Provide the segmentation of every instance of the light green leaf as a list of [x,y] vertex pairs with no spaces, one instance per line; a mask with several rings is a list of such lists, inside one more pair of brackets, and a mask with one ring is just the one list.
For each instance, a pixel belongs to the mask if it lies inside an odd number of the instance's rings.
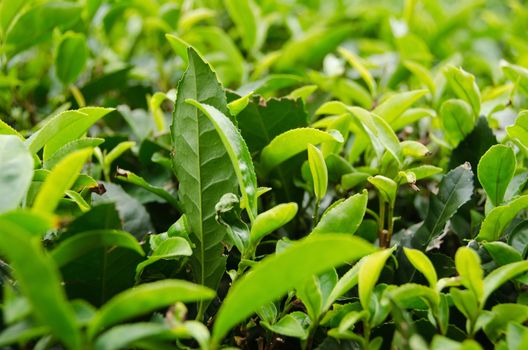
[[494,270],[490,273],[484,278],[484,283],[482,299],[482,303],[484,304],[488,297],[497,289],[503,284],[524,272],[528,271],[528,261],[523,261],[516,262],[502,266]]
[[431,151],[423,144],[417,141],[413,141],[407,140],[409,141],[403,141],[400,143],[402,155],[412,157],[418,159],[426,157],[430,155],[431,155]]
[[178,339],[177,335],[173,333],[167,325],[149,322],[120,325],[112,328],[98,337],[94,344],[94,350],[116,350],[128,348],[132,343],[148,338],[158,338],[162,340]]
[[309,144],[313,145],[331,141],[336,141],[341,143],[344,141],[342,135],[338,132],[327,132],[311,128],[297,128],[285,132],[275,137],[267,146],[263,148],[261,156],[261,165],[265,171],[269,171],[281,163],[295,155],[307,149]]
[[461,278],[461,282],[465,287],[473,292],[478,301],[482,300],[484,292],[483,272],[481,265],[479,256],[473,249],[466,247],[462,247],[457,250],[455,257],[455,262],[456,268]]
[[410,61],[403,62],[405,67],[421,81],[429,90],[432,96],[435,96],[436,92],[436,85],[430,72],[429,69],[420,64],[416,62]]
[[[374,251],[372,246],[359,238],[336,234],[311,236],[301,241],[294,243],[283,252],[266,257],[238,280],[231,288],[218,313],[213,330],[213,344],[218,344],[231,328],[243,320],[264,305],[278,298],[302,283],[312,276],[327,270],[332,267],[355,260]],[[264,289],[260,286],[268,286]]]
[[517,323],[512,323],[508,325],[506,336],[508,350],[523,350],[526,345],[528,341],[528,328],[521,325]]
[[43,147],[45,148],[43,158],[44,162],[48,159],[57,151],[68,142],[78,139],[97,121],[114,110],[110,108],[88,107],[77,110],[63,112],[53,117],[36,133],[27,140],[26,144],[32,153],[37,153]]
[[382,201],[383,200],[393,206],[395,202],[398,188],[398,184],[393,180],[384,176],[380,175],[376,175],[367,179],[377,189]]
[[16,208],[24,198],[31,183],[34,163],[31,155],[21,140],[16,135],[0,135],[0,213]]
[[439,116],[442,122],[444,134],[448,143],[453,147],[456,147],[474,129],[475,123],[475,118],[472,112],[471,107],[465,100],[454,99],[450,99],[441,104]]
[[504,145],[494,145],[482,156],[478,164],[477,172],[478,178],[493,205],[496,206],[502,204],[508,186],[514,175],[516,167],[516,159],[515,154],[512,148]]
[[[192,231],[191,239],[195,246],[191,260],[192,270],[195,282],[215,289],[225,271],[225,263],[226,259],[223,255],[223,246],[221,242],[227,230],[215,220],[215,205],[225,193],[237,193],[237,177],[230,158],[221,138],[210,119],[196,107],[185,102],[188,98],[213,106],[225,115],[229,115],[225,94],[212,69],[193,48],[188,48],[189,65],[178,85],[178,91],[171,128],[172,146],[175,151],[173,166],[179,185],[178,192],[182,208],[188,219]],[[206,303],[200,303],[199,315],[205,311]]]
[[[393,289],[389,291],[387,296],[391,299],[398,303],[398,305],[405,308],[410,307],[416,302],[416,299],[420,299],[422,298],[426,300],[432,308],[436,308],[440,301],[439,298],[439,294],[432,288],[417,284],[413,283],[407,283]],[[415,250],[420,253],[422,252]]]
[[298,204],[293,202],[291,203],[286,203],[280,204],[258,215],[252,225],[250,233],[250,241],[255,247],[263,237],[281,227],[293,219],[298,211]]
[[65,157],[52,169],[51,173],[47,176],[38,193],[33,203],[32,209],[38,212],[53,213],[59,203],[60,199],[64,197],[65,191],[71,188],[78,176],[85,162],[91,154],[92,150],[90,149],[83,149],[69,154]]
[[312,234],[338,233],[351,234],[355,233],[362,221],[366,210],[368,199],[368,192],[364,189],[362,192],[354,195],[327,210],[323,215],[317,225],[313,230]]
[[326,195],[328,183],[328,172],[324,157],[321,151],[316,147],[311,144],[308,144],[308,160],[310,171],[313,181],[314,193],[317,200],[320,201]]
[[523,260],[521,253],[511,246],[503,242],[497,241],[495,242],[487,242],[483,243],[484,248],[486,249],[493,259],[498,266],[500,266],[519,261]]
[[63,31],[73,26],[80,18],[83,6],[79,4],[66,1],[59,1],[55,2],[47,2],[38,4],[22,14],[13,24],[7,32],[5,42],[9,49],[9,55],[11,56],[43,41],[50,37],[54,28],[58,28]]
[[520,112],[515,121],[514,125],[506,127],[507,132],[508,136],[514,140],[520,147],[523,152],[528,156],[528,111],[525,110]]
[[214,126],[229,156],[237,178],[242,197],[243,204],[246,208],[251,222],[257,214],[257,181],[252,159],[247,146],[239,131],[230,119],[229,119],[214,107],[206,104],[200,103],[193,99],[189,99],[185,102],[194,106],[204,113]]
[[461,68],[449,65],[444,68],[444,73],[451,88],[456,95],[470,104],[472,108],[474,116],[477,117],[480,115],[481,101],[480,91],[476,83],[475,77]]
[[391,95],[380,104],[373,110],[373,113],[381,117],[390,125],[391,125],[407,110],[417,101],[422,97],[427,94],[427,90],[415,90],[406,92],[398,93]]
[[308,329],[310,322],[308,316],[304,313],[299,311],[295,311],[282,317],[280,320],[275,323],[270,325],[269,323],[265,322],[259,323],[271,331],[278,334],[284,335],[290,337],[298,338],[302,340],[306,340],[309,334]]
[[196,302],[213,298],[215,294],[211,289],[185,281],[177,280],[164,280],[141,285],[125,291],[115,296],[100,308],[90,323],[87,330],[89,338],[93,338],[97,333],[111,325],[151,312],[178,302]]
[[260,12],[258,6],[251,0],[224,0],[225,6],[231,18],[235,24],[238,32],[241,37],[245,49],[250,52],[254,53],[258,51],[264,40],[264,34],[265,27],[263,27],[265,22],[259,16]]
[[33,1],[21,0],[3,0],[0,4],[0,36],[3,36],[9,28],[11,23],[15,19],[17,15],[21,13],[25,5]]
[[185,41],[180,37],[172,34],[165,34],[165,36],[174,52],[183,60],[186,65],[188,64],[189,60],[188,53],[187,55],[188,50],[191,46],[190,44]]
[[59,149],[49,158],[44,162],[43,169],[51,169],[62,159],[67,155],[75,151],[87,148],[94,148],[102,144],[105,140],[101,138],[81,138],[69,142],[64,145]]
[[386,263],[386,261],[392,254],[395,248],[386,249],[369,255],[363,259],[359,271],[358,280],[359,292],[359,299],[364,310],[369,311],[369,307],[374,289],[382,270]]
[[377,91],[376,83],[374,79],[366,67],[358,56],[342,47],[338,47],[338,52],[351,66],[355,68],[368,87],[372,96],[376,96],[376,89]]
[[476,238],[478,240],[494,241],[499,239],[503,234],[505,230],[519,212],[528,207],[528,194],[515,199],[508,203],[508,204],[493,208],[487,215],[482,223],[479,233]]
[[[17,221],[25,218],[21,216],[15,221],[8,217],[0,216],[0,250],[10,263],[23,295],[27,297],[37,318],[43,325],[47,325],[55,336],[69,348],[76,350],[81,349],[81,337],[72,308],[67,302],[66,296],[61,286],[60,275],[51,257],[45,253],[40,243],[40,237],[44,232],[37,235],[27,230],[24,226],[17,223]],[[26,213],[25,215],[29,221],[34,214]]]
[[528,69],[524,67],[517,65],[511,64],[503,60],[502,60],[500,64],[503,71],[508,79],[509,79],[517,85],[523,93],[528,95]]
[[235,117],[247,107],[253,94],[253,92],[249,92],[249,93],[229,103],[228,104],[227,106],[232,116],[236,116]]
[[115,246],[130,249],[141,255],[144,255],[143,250],[135,238],[130,233],[116,230],[92,230],[94,231],[89,231],[78,233],[64,241],[51,251],[51,255],[57,266],[61,267],[96,248],[103,247],[110,247]]
[[160,260],[166,260],[178,258],[182,256],[192,256],[192,250],[187,240],[181,237],[169,237],[161,242],[147,259],[139,264],[136,269],[136,280],[138,280],[141,274],[146,267]]
[[67,32],[63,37],[57,48],[55,59],[55,70],[58,77],[65,86],[75,82],[78,77],[84,70],[89,54],[86,38],[82,33]]
[[432,263],[426,255],[422,252],[420,250],[407,248],[404,247],[403,249],[406,256],[414,267],[423,274],[429,283],[430,287],[434,289],[436,285],[438,279],[436,271]]
[[416,180],[420,180],[434,175],[442,172],[443,170],[444,169],[431,165],[430,165],[424,164],[426,165],[421,165],[416,167],[410,168],[407,169],[406,172],[411,172],[415,174]]

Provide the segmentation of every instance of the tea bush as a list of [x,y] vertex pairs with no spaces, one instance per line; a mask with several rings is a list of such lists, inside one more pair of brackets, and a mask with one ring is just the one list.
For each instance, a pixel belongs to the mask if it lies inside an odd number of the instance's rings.
[[7,349],[269,349],[524,349],[528,347],[528,217],[528,103],[528,6],[525,1],[375,0],[88,0],[84,1],[2,0],[0,4],[0,271],[1,294],[0,347]]

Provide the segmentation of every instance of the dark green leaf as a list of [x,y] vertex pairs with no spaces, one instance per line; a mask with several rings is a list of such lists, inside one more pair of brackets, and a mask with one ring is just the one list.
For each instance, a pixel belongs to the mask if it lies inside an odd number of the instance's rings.
[[425,250],[434,238],[441,234],[448,220],[455,214],[459,207],[469,200],[473,191],[473,174],[469,164],[464,164],[446,174],[439,186],[438,194],[431,197],[427,215],[423,223],[411,239],[411,246],[421,250]]

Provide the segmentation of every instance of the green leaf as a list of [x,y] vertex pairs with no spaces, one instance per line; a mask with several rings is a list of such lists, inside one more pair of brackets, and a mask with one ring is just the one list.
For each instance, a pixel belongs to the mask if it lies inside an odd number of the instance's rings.
[[395,248],[391,248],[376,252],[367,256],[363,260],[359,270],[358,280],[359,292],[359,299],[364,310],[369,311],[369,307],[374,289],[382,270],[386,263],[386,261],[392,254]]
[[349,234],[354,234],[363,220],[364,214],[365,214],[368,200],[368,192],[364,189],[362,192],[354,195],[327,210],[323,215],[317,225],[313,230],[312,234],[340,233]]
[[109,108],[90,107],[86,107],[78,110],[68,111],[63,112],[53,117],[36,133],[27,140],[26,144],[32,153],[37,153],[43,147],[45,148],[43,158],[44,162],[63,146],[69,142],[79,138],[97,121],[114,110]]
[[316,147],[311,144],[308,144],[308,160],[310,171],[312,176],[315,196],[319,202],[326,195],[328,183],[328,172],[324,157],[321,151]]
[[333,51],[346,39],[353,35],[355,29],[351,23],[333,23],[335,24],[317,25],[313,26],[310,30],[296,37],[285,44],[281,50],[279,56],[276,61],[275,65],[278,71],[284,71],[293,70],[300,67],[309,67],[319,65],[327,54]]
[[[469,321],[474,323],[478,317],[479,309],[478,301],[476,297],[472,291],[468,290],[462,290],[455,288],[450,288],[450,294],[451,298],[455,306]],[[468,322],[466,325],[470,324]]]
[[253,92],[251,92],[231,102],[227,105],[230,112],[232,116],[236,116],[235,117],[247,107],[253,94]]
[[431,151],[423,144],[417,141],[403,141],[400,143],[402,155],[412,157],[418,159],[426,157],[430,155],[431,155]]
[[215,108],[209,105],[200,103],[195,100],[189,99],[186,102],[196,107],[206,115],[214,126],[228,154],[237,177],[240,190],[242,195],[243,205],[247,207],[247,211],[251,221],[257,214],[257,181],[252,159],[247,146],[240,133],[232,121]]
[[95,340],[94,346],[94,350],[115,350],[127,348],[134,342],[149,338],[158,338],[163,340],[178,339],[177,335],[166,325],[149,322],[143,322],[141,323],[127,324],[114,327],[101,335]]
[[430,198],[428,213],[423,223],[415,233],[411,239],[411,247],[422,250],[426,249],[433,239],[441,234],[448,220],[455,214],[459,207],[465,203],[470,199],[473,192],[473,174],[469,164],[463,164],[446,174],[439,185],[438,193]]
[[75,234],[73,237],[67,239],[61,243],[51,251],[51,255],[57,266],[61,267],[96,248],[101,247],[109,247],[116,246],[132,250],[143,256],[144,254],[143,250],[135,238],[130,233],[117,230],[93,230]]
[[32,209],[38,212],[53,213],[59,203],[60,199],[64,197],[65,191],[71,188],[78,176],[85,162],[91,154],[92,150],[90,149],[85,149],[71,153],[65,157],[52,169],[51,173],[47,176],[38,193],[33,203]]
[[58,77],[65,86],[75,82],[84,69],[88,58],[89,52],[85,36],[80,33],[67,32],[63,37],[57,48],[55,59],[55,70]]
[[338,48],[339,54],[353,67],[357,70],[359,74],[366,84],[367,85],[372,96],[376,96],[376,83],[372,76],[359,57],[351,52],[342,47]]
[[[80,332],[76,323],[72,308],[67,302],[66,296],[61,286],[60,275],[51,257],[44,252],[40,243],[40,237],[28,231],[24,226],[16,222],[24,218],[21,216],[16,221],[4,216],[0,216],[0,250],[10,263],[13,268],[15,276],[22,292],[28,299],[35,315],[41,323],[48,326],[53,334],[70,349],[81,349],[81,341]],[[26,213],[27,219],[31,220],[34,214]]]
[[259,152],[277,136],[291,129],[306,126],[308,118],[302,100],[292,100],[285,98],[278,99],[274,98],[268,100],[264,100],[258,96],[254,96],[250,101],[247,107],[237,115],[238,125],[251,153]]
[[517,323],[512,323],[508,325],[506,336],[508,350],[522,350],[525,346],[528,341],[528,328],[521,325]]
[[241,37],[245,49],[250,52],[255,53],[259,49],[263,42],[264,38],[264,29],[263,25],[265,22],[260,18],[258,6],[251,0],[224,0],[225,7],[236,26],[238,32]]
[[415,176],[416,180],[420,180],[437,174],[442,172],[443,170],[444,169],[435,166],[424,164],[426,165],[421,165],[416,167],[410,168],[407,169],[406,172],[411,172],[415,174]]
[[497,289],[503,284],[524,272],[528,271],[528,261],[520,261],[516,262],[502,266],[494,270],[490,273],[484,278],[484,287],[482,299],[482,303],[484,304],[488,297]]
[[427,94],[428,90],[415,90],[406,92],[398,93],[391,95],[380,104],[373,110],[373,113],[381,117],[390,125],[396,122],[397,119],[417,101],[425,95]]
[[[332,267],[355,260],[374,251],[372,246],[359,238],[335,234],[311,236],[301,241],[294,243],[283,252],[266,257],[238,280],[231,288],[218,313],[213,330],[213,344],[218,344],[231,328],[259,309],[264,305],[275,300],[302,283],[312,276],[327,270]],[[263,290],[262,286],[268,286]]]
[[515,154],[512,148],[504,145],[494,145],[482,156],[479,162],[477,170],[478,179],[486,192],[491,202],[494,206],[500,205],[503,201],[508,186],[514,175],[516,167],[516,161]]
[[439,115],[443,126],[444,134],[447,142],[453,147],[456,147],[468,135],[469,135],[474,128],[475,124],[475,119],[472,112],[471,107],[466,101],[457,99],[450,99],[441,104]]
[[483,243],[484,248],[486,249],[493,259],[498,266],[500,266],[519,261],[523,260],[521,254],[513,247],[503,242],[497,241],[495,242],[487,242]]
[[0,346],[8,348],[7,345],[28,342],[29,340],[49,334],[50,331],[48,327],[40,325],[36,325],[32,322],[28,320],[24,320],[7,327],[1,331],[0,336]]
[[116,179],[133,184],[142,188],[154,194],[163,199],[168,203],[172,205],[176,209],[180,210],[180,204],[177,199],[170,193],[162,187],[152,185],[143,178],[127,170],[117,168]]
[[[172,145],[176,153],[173,159],[173,165],[179,184],[179,195],[183,210],[187,217],[192,231],[191,239],[195,245],[191,261],[194,278],[197,283],[216,288],[225,270],[222,241],[226,232],[225,228],[215,221],[215,205],[225,193],[236,193],[237,185],[237,177],[228,153],[224,146],[221,138],[210,119],[197,108],[185,102],[188,98],[213,106],[225,115],[228,115],[227,103],[222,86],[218,83],[215,73],[205,61],[190,47],[188,51],[189,63],[187,69],[178,85],[178,91],[171,129]],[[201,304],[201,314],[205,305]]]
[[466,247],[462,247],[457,250],[455,257],[455,262],[456,268],[460,276],[462,284],[468,289],[472,291],[477,299],[478,301],[482,300],[484,292],[484,286],[483,277],[484,273],[481,267],[481,264],[479,256],[473,249]]
[[[432,288],[427,287],[422,285],[411,283],[407,283],[390,290],[387,294],[389,298],[394,300],[399,305],[404,308],[411,307],[417,300],[422,298],[426,300],[432,308],[435,308],[440,302],[438,293]],[[415,250],[420,253],[422,252]]]
[[101,138],[81,138],[69,142],[64,145],[59,149],[49,158],[44,162],[43,169],[51,169],[62,159],[67,155],[75,151],[87,148],[94,148],[102,144],[105,140]]
[[367,178],[368,180],[378,191],[381,200],[393,206],[395,202],[398,188],[398,184],[393,180],[384,176],[380,175],[375,175],[377,176]]
[[258,215],[252,225],[250,233],[250,241],[255,247],[263,237],[283,226],[294,218],[297,213],[298,209],[297,203],[282,203]]
[[376,153],[380,159],[386,149],[398,162],[400,157],[400,142],[392,129],[386,121],[377,115],[358,107],[349,107],[348,110],[358,119],[365,131],[369,136]]
[[147,259],[138,265],[136,269],[136,280],[138,280],[141,274],[146,267],[160,260],[165,260],[178,258],[182,256],[192,256],[192,250],[187,240],[181,237],[169,237],[161,242]]
[[43,41],[50,37],[53,29],[58,28],[63,31],[73,26],[80,18],[83,5],[65,1],[58,1],[56,2],[47,2],[36,5],[23,13],[7,32],[5,42],[8,47],[9,56],[11,56]]
[[528,70],[524,67],[517,65],[511,64],[503,60],[500,63],[503,71],[508,79],[509,79],[517,85],[523,93],[528,95]]
[[336,141],[341,143],[344,141],[342,135],[338,132],[331,133],[312,128],[297,128],[285,132],[275,137],[262,151],[260,162],[265,171],[269,171],[286,160],[299,153],[307,149],[309,144],[313,145],[331,141]]
[[528,207],[528,194],[515,199],[508,203],[508,204],[493,208],[487,215],[482,223],[479,233],[475,239],[479,240],[496,241],[503,235],[505,230],[519,212]]
[[110,169],[112,163],[116,160],[123,154],[130,149],[135,146],[136,143],[133,141],[123,141],[116,145],[104,158],[104,164],[103,164],[106,169]]
[[522,323],[528,320],[528,306],[519,304],[503,304],[495,305],[492,309],[493,319],[484,326],[484,330],[487,336],[494,342],[498,340],[500,336],[506,333],[508,323],[513,322],[517,322]]
[[323,310],[329,310],[333,303],[351,289],[357,285],[359,278],[359,272],[363,259],[357,263],[342,276],[337,282],[332,290],[328,296],[324,305],[323,306]]
[[416,62],[410,61],[406,61],[402,64],[423,83],[429,90],[432,96],[436,96],[436,85],[430,72],[429,69],[420,64]]
[[434,289],[436,285],[438,278],[436,271],[433,265],[429,259],[422,251],[416,249],[404,248],[403,249],[406,256],[414,267],[423,274],[429,283],[430,287]]
[[477,117],[480,115],[481,101],[480,91],[476,83],[474,76],[461,68],[459,68],[449,65],[444,68],[444,73],[451,88],[456,95],[470,104],[472,108],[474,116]]
[[282,317],[280,320],[275,323],[270,325],[269,323],[265,322],[259,323],[271,331],[275,333],[290,337],[298,338],[302,340],[306,340],[309,334],[308,328],[310,323],[310,319],[308,317],[305,313],[299,311],[295,311]]
[[525,110],[520,112],[515,121],[514,125],[506,127],[507,132],[508,136],[514,140],[520,147],[523,152],[528,156],[528,111]]
[[89,325],[87,331],[89,337],[92,338],[102,330],[117,323],[149,313],[161,308],[166,307],[177,302],[196,302],[213,298],[215,294],[211,289],[185,281],[175,280],[164,280],[141,285],[133,289],[127,290],[115,296],[99,309]]
[[32,2],[25,0],[5,0],[0,3],[0,36],[3,36],[9,28],[11,23],[22,10],[23,10],[24,6]]
[[0,135],[0,213],[16,208],[24,198],[31,183],[34,163],[31,155],[21,140],[17,136],[11,135]]

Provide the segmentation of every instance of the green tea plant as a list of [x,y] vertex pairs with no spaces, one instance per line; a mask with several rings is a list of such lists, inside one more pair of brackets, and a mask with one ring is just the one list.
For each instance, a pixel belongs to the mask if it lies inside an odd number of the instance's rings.
[[0,347],[4,349],[116,350],[121,349],[479,349],[525,349],[528,345],[528,203],[526,159],[528,155],[528,6],[524,1],[364,0],[293,1],[271,0],[26,1],[0,0]]

